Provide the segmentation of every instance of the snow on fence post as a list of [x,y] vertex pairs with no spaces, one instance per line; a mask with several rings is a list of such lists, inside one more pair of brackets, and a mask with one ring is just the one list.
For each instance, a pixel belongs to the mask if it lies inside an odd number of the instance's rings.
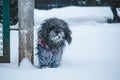
[[33,52],[34,44],[34,39],[33,41],[34,37],[34,33],[33,35],[34,29],[34,0],[18,0],[18,16],[19,30],[19,64],[23,58],[28,58],[33,64],[33,56],[34,50]]

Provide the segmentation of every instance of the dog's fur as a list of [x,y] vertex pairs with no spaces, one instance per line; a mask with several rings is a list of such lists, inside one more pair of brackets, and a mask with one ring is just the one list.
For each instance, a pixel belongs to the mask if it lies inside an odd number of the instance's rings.
[[37,47],[38,51],[38,57],[40,65],[40,68],[48,67],[52,68],[56,68],[56,67],[60,66],[62,54],[63,54],[63,48],[64,48],[66,43],[64,42],[68,42],[68,44],[70,44],[72,39],[71,36],[71,31],[68,26],[68,24],[64,21],[60,19],[56,18],[52,18],[45,20],[44,23],[43,22],[38,32],[38,43]]

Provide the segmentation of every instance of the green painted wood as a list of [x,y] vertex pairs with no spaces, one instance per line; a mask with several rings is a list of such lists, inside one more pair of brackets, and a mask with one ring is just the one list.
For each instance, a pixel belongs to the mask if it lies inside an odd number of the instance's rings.
[[0,57],[0,62],[3,63],[9,63],[10,61],[10,30],[9,17],[9,1],[11,0],[2,0],[2,17],[3,23],[2,21],[3,27],[3,55],[4,56]]

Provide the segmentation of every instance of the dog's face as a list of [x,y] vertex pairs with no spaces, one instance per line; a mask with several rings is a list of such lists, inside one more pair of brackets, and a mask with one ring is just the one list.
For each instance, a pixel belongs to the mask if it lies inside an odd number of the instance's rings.
[[52,18],[47,20],[42,24],[41,28],[42,29],[38,31],[38,37],[42,38],[42,40],[46,42],[46,43],[52,45],[50,44],[54,44],[58,45],[65,42],[66,41],[70,44],[72,39],[71,36],[71,32],[69,28],[68,29],[68,24],[62,20],[56,18]]
[[54,29],[50,31],[48,35],[49,39],[54,43],[59,43],[64,41],[65,39],[65,35],[63,29]]

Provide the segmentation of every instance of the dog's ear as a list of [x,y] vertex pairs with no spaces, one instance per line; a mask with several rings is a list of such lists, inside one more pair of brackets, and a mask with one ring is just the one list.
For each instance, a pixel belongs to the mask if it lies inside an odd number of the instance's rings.
[[41,28],[42,27],[38,28],[37,35],[38,38],[40,38],[41,34]]
[[68,29],[66,33],[66,39],[69,45],[71,43],[72,39],[71,34],[73,33]]
[[68,25],[65,21],[61,20],[61,26],[65,33],[65,36],[68,43],[69,45],[71,43],[72,39],[71,35],[72,33],[68,26]]
[[38,38],[39,38],[46,35],[46,30],[47,26],[46,28],[47,24],[46,23],[42,23],[44,24],[41,24],[41,26],[38,30],[37,35],[38,33]]

